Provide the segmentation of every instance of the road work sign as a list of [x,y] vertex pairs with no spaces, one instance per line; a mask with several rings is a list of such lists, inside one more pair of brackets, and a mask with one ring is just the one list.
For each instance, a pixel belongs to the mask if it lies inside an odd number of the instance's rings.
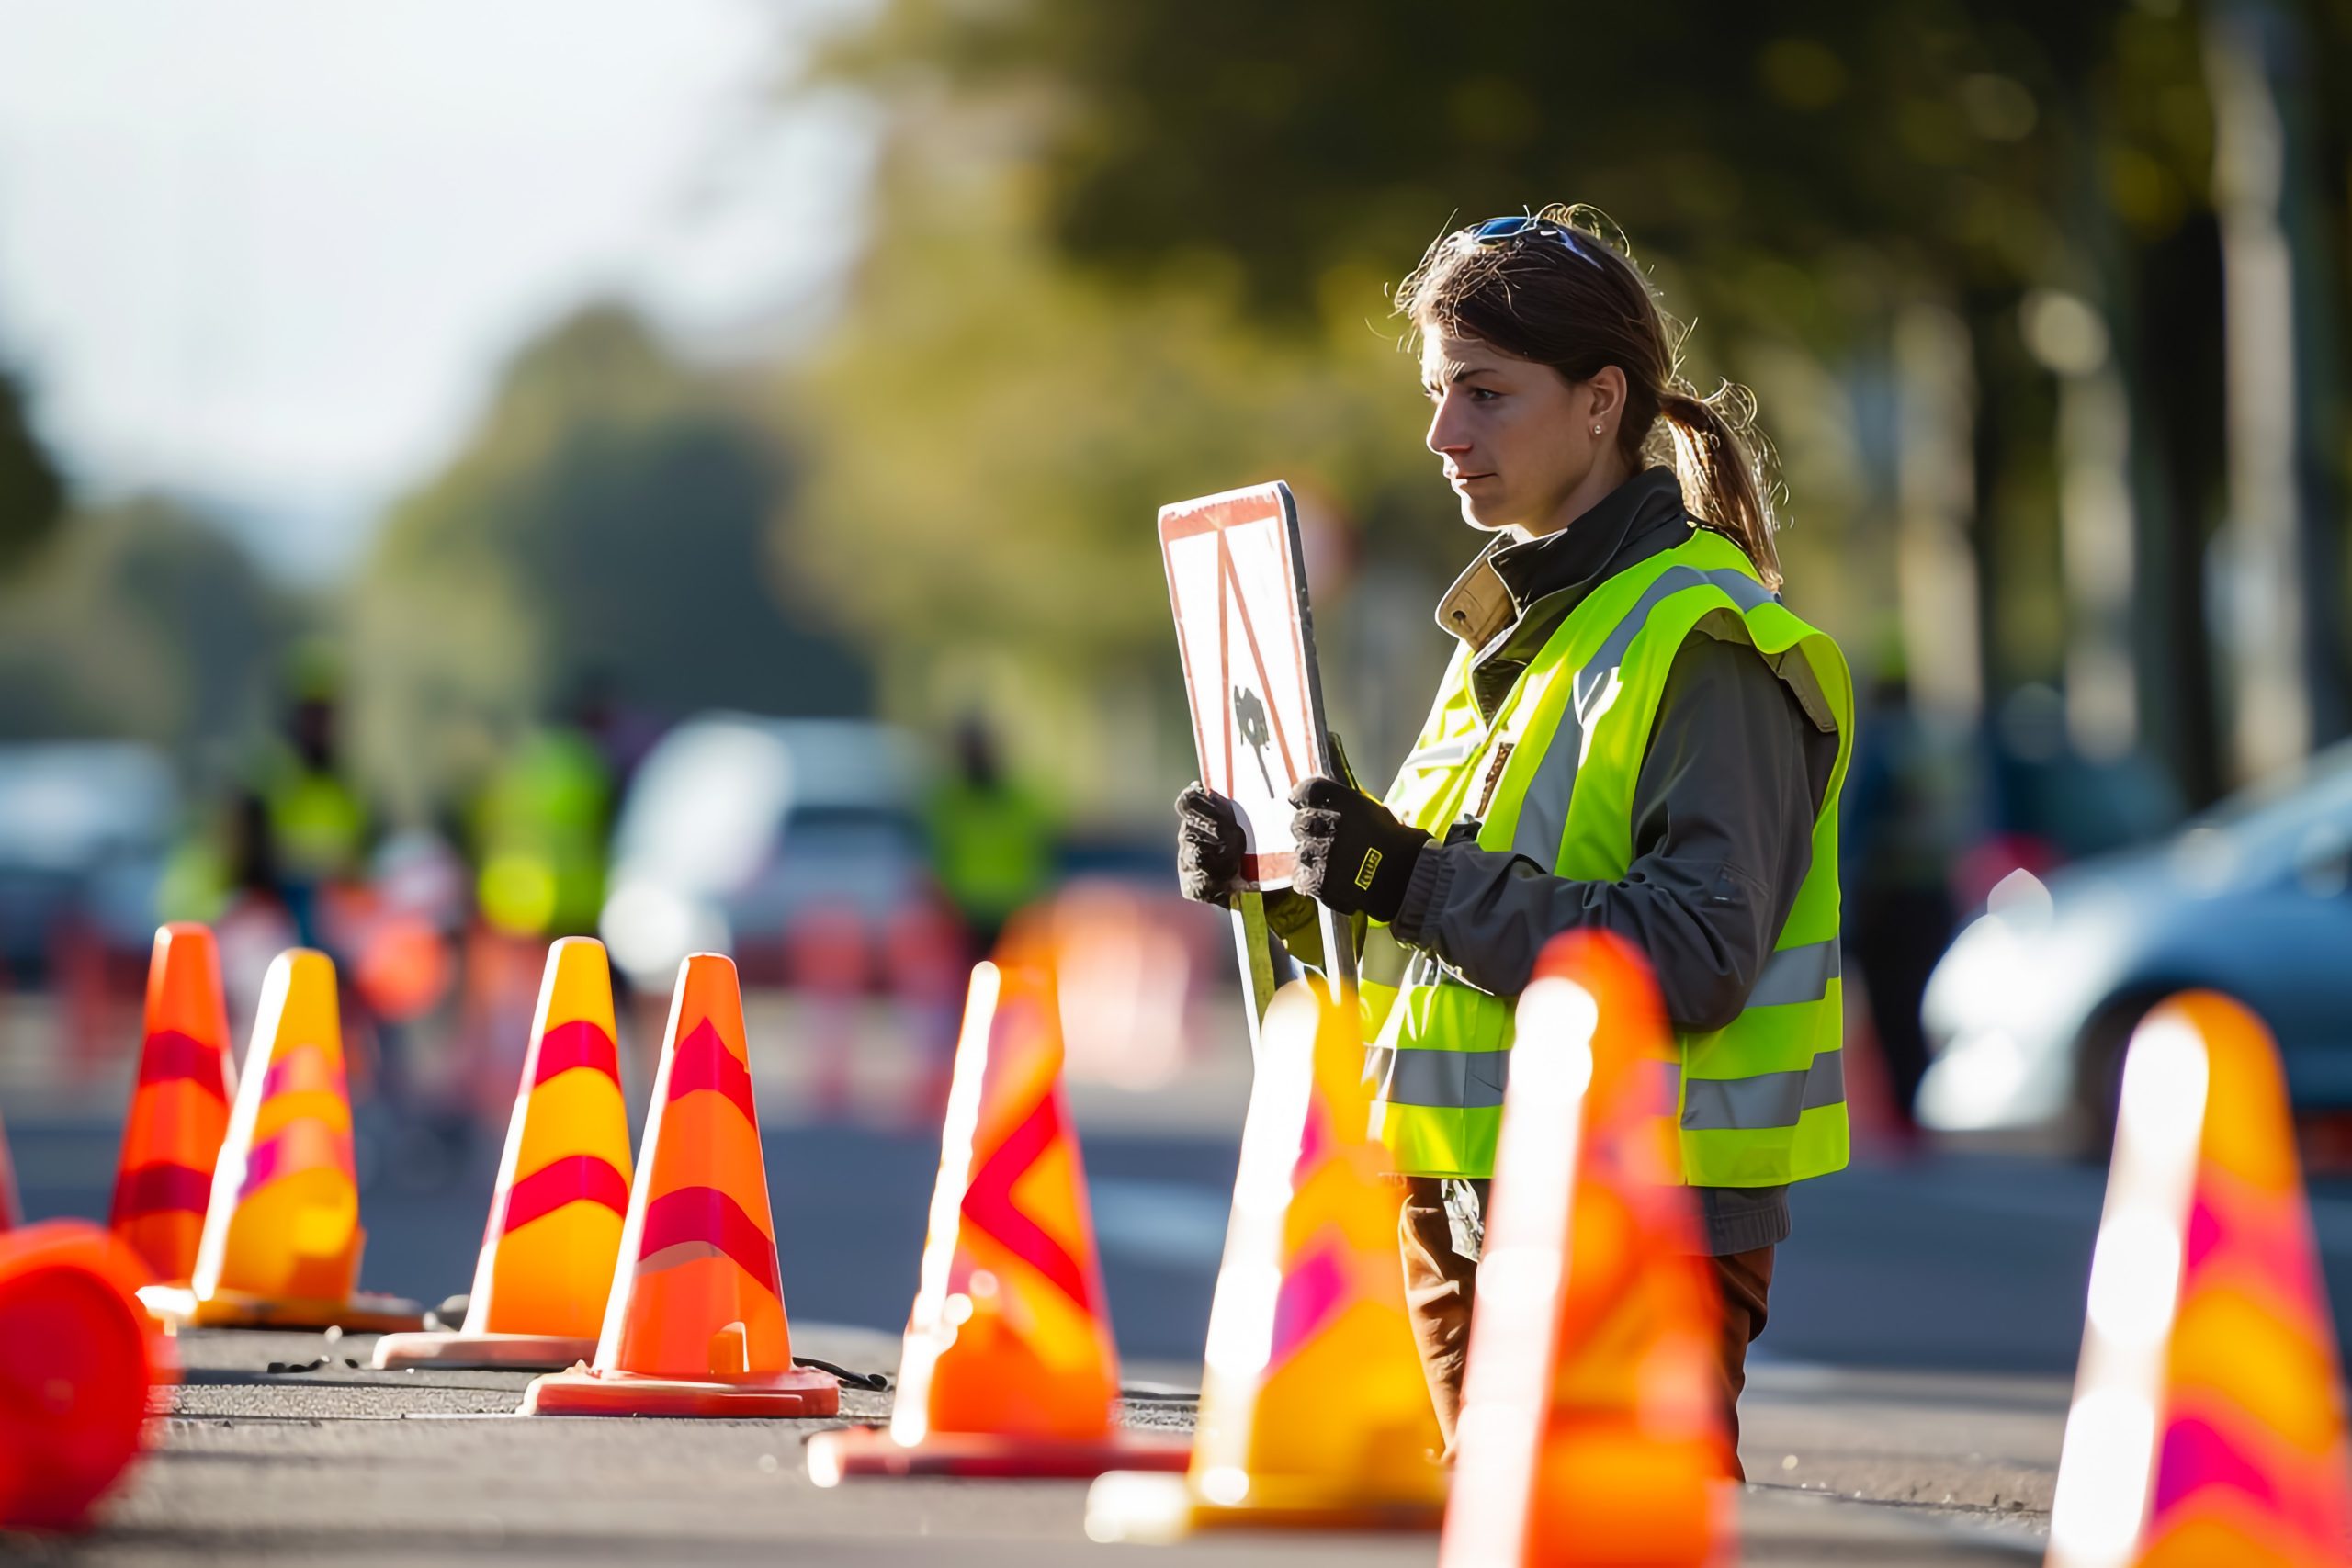
[[1236,801],[1247,840],[1242,874],[1252,887],[1265,891],[1289,886],[1296,863],[1288,794],[1304,778],[1333,773],[1317,668],[1295,502],[1287,486],[1278,481],[1162,507],[1159,527],[1204,785]]

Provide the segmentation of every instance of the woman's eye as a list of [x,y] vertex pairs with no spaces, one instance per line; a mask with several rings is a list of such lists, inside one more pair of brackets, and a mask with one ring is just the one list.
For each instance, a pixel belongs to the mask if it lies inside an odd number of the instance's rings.
[[1465,389],[1474,403],[1485,403],[1493,400],[1498,394],[1491,389],[1481,388],[1471,388]]

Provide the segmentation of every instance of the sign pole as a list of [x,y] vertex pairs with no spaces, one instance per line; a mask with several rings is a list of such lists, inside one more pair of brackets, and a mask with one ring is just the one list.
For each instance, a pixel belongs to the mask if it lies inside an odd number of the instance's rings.
[[1238,964],[1248,1006],[1248,1023],[1253,1063],[1258,1057],[1262,1020],[1277,988],[1271,932],[1265,915],[1263,894],[1248,890],[1236,896],[1232,912]]
[[1324,946],[1326,962],[1322,969],[1335,994],[1348,1001],[1352,1001],[1358,987],[1358,972],[1352,919],[1317,904],[1318,928]]

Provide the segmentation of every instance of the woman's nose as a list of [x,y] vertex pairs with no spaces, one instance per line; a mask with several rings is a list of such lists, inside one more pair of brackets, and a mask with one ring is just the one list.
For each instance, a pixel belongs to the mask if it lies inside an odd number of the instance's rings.
[[1448,408],[1442,403],[1433,415],[1426,438],[1426,443],[1430,450],[1442,457],[1453,457],[1466,451],[1469,444],[1453,428]]

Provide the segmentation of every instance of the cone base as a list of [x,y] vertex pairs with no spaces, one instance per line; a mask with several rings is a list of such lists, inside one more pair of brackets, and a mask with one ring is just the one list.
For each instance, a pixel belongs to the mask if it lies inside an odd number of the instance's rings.
[[1090,1540],[1106,1543],[1165,1543],[1214,1529],[1437,1530],[1443,1521],[1443,1499],[1418,1502],[1382,1501],[1323,1482],[1272,1477],[1250,1478],[1247,1501],[1228,1505],[1208,1501],[1193,1485],[1192,1477],[1121,1470],[1102,1474],[1089,1491],[1083,1527]]
[[588,1369],[553,1373],[534,1380],[526,1390],[519,1415],[696,1416],[737,1418],[827,1416],[839,1413],[839,1382],[830,1373],[797,1367],[774,1373],[751,1375],[727,1382],[678,1380]]
[[1178,1472],[1187,1468],[1191,1451],[1190,1434],[1124,1435],[1088,1441],[1055,1440],[982,1434],[933,1433],[913,1448],[898,1444],[884,1427],[858,1427],[819,1433],[809,1439],[805,1451],[808,1472],[814,1484],[829,1488],[850,1477],[956,1476],[969,1478],[1088,1479],[1114,1471]]
[[151,1314],[174,1329],[188,1327],[246,1327],[274,1329],[323,1329],[336,1326],[349,1332],[398,1332],[422,1329],[425,1310],[420,1303],[373,1292],[359,1292],[344,1301],[268,1297],[221,1289],[201,1299],[187,1289],[148,1285],[137,1292]]
[[598,1341],[592,1337],[507,1333],[468,1333],[463,1332],[392,1333],[377,1341],[372,1365],[379,1370],[398,1370],[413,1367],[437,1367],[453,1369],[560,1371],[594,1359]]

